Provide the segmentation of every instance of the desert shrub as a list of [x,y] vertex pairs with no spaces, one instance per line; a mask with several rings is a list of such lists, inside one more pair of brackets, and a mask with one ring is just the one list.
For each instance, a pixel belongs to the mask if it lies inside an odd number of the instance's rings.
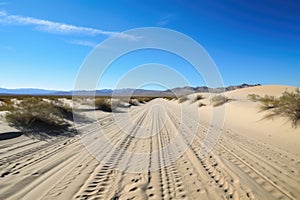
[[163,98],[170,101],[173,100],[178,100],[178,97],[176,96],[167,96],[163,97]]
[[195,99],[197,101],[204,99],[204,97],[202,95],[198,94]]
[[76,101],[82,105],[86,105],[90,106],[94,104],[92,103],[94,103],[92,99],[85,97],[87,98],[82,98],[84,97],[80,98],[76,97]]
[[120,102],[121,101],[117,99],[113,99],[104,97],[100,97],[100,98],[95,99],[95,108],[99,110],[101,110],[107,112],[113,112],[118,106],[119,108]]
[[112,112],[111,104],[109,99],[105,98],[98,98],[96,99],[95,100],[95,107],[96,109],[108,112]]
[[64,103],[61,101],[57,99],[51,102],[53,103],[53,104],[56,109],[58,110],[62,117],[68,120],[73,120],[73,111],[72,106],[71,108],[68,104]]
[[135,99],[137,99],[139,103],[146,103],[154,99],[156,97],[135,97]]
[[0,102],[5,103],[11,103],[11,98],[6,96],[2,97],[0,97]]
[[24,96],[20,95],[22,96],[15,96],[15,99],[19,100],[23,100],[29,97],[27,96],[28,97]]
[[201,102],[199,102],[198,107],[202,107],[207,105]]
[[223,95],[218,95],[213,97],[212,97],[211,101],[213,106],[215,107],[220,106],[224,104],[230,100],[230,99],[226,97]]
[[10,98],[0,98],[0,111],[9,111],[13,110],[14,106],[13,103]]
[[250,100],[255,102],[259,100],[260,96],[256,94],[248,94],[248,99],[250,99]]
[[281,100],[273,96],[266,95],[263,97],[259,97],[258,100],[259,101],[262,103],[261,110],[268,110],[274,108],[279,107],[281,102],[279,101]]
[[193,103],[194,103],[200,100],[204,99],[205,98],[201,95],[200,94],[196,95],[196,97],[190,102]]
[[32,134],[36,134],[45,133],[48,135],[71,135],[70,129],[69,129],[71,125],[65,120],[64,116],[63,109],[57,105],[51,102],[45,101],[43,99],[36,97],[30,97],[32,98],[27,97],[23,101],[19,102],[13,110],[9,113],[6,116],[7,121],[18,129],[25,133]]
[[261,111],[269,111],[269,114],[265,116],[267,117],[265,118],[272,118],[276,116],[284,116],[289,118],[292,123],[292,127],[297,127],[297,124],[300,119],[300,91],[298,87],[295,91],[291,92],[283,92],[281,96],[279,97],[269,96],[267,95],[263,97],[257,96],[257,101],[258,101],[262,104],[261,107]]
[[298,87],[294,92],[284,92],[280,98],[279,99],[280,102],[279,105],[278,109],[274,109],[280,114],[289,117],[292,122],[293,126],[295,126],[296,127],[298,122],[300,119],[300,91]]
[[189,98],[185,96],[183,96],[178,99],[178,103],[182,103],[188,100]]
[[139,105],[139,101],[136,99],[130,99],[129,102],[130,105],[133,106],[138,106]]

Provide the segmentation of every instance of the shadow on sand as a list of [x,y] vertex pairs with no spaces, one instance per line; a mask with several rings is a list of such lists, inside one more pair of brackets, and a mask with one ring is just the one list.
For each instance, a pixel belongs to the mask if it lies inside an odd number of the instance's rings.
[[6,133],[1,133],[0,136],[0,140],[6,140],[15,138],[20,136],[24,134],[21,132],[4,132]]

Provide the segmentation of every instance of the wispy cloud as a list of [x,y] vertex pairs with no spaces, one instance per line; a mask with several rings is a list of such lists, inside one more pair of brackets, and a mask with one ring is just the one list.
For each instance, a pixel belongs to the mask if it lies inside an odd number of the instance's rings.
[[5,11],[0,11],[0,17],[5,17],[7,14]]
[[34,26],[37,30],[58,34],[76,34],[94,36],[99,35],[112,36],[124,39],[132,40],[136,40],[140,38],[138,37],[133,35],[129,35],[124,33],[111,31],[106,31],[98,29],[88,27],[76,26],[74,25],[57,22],[29,17],[27,17],[16,15],[9,15],[4,11],[0,11],[0,23],[4,24],[19,25],[29,25]]
[[2,49],[10,51],[15,51],[15,49],[13,47],[5,45],[0,44],[0,49]]
[[0,6],[8,5],[7,4],[7,2],[0,2]]
[[163,26],[169,24],[170,22],[174,17],[174,15],[173,14],[169,14],[165,16],[160,19],[157,23],[158,26]]
[[77,45],[90,47],[95,48],[97,45],[97,43],[91,41],[83,40],[67,40],[69,41],[65,41],[68,43]]

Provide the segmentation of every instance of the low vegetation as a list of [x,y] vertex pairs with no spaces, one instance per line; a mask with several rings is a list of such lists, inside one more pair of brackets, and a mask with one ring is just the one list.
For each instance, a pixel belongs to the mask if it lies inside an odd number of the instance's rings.
[[212,105],[215,107],[220,106],[230,101],[231,100],[223,95],[215,95],[217,96],[213,96],[211,100]]
[[119,101],[117,102],[111,100],[113,99],[109,98],[103,97],[99,97],[95,99],[95,107],[97,110],[101,110],[107,112],[112,112],[118,107]]
[[136,96],[138,97],[131,97],[135,99],[140,103],[146,103],[156,98],[157,97],[144,97],[140,96],[142,97]]
[[281,96],[279,97],[269,96],[267,95],[263,97],[258,96],[260,95],[255,95],[255,99],[253,94],[248,95],[248,98],[253,101],[257,101],[261,103],[261,110],[264,111],[269,111],[269,114],[265,117],[268,118],[272,118],[276,116],[283,116],[288,117],[291,122],[293,127],[297,127],[297,125],[300,119],[300,91],[298,87],[295,91],[291,92],[283,92]]
[[176,96],[165,96],[167,97],[162,97],[165,99],[170,101],[173,100],[178,100],[178,97]]
[[259,100],[260,96],[256,94],[248,94],[248,99],[250,99],[250,100],[255,102]]
[[194,103],[200,100],[204,99],[204,97],[200,94],[196,95],[196,97],[190,102],[193,103]]
[[13,110],[14,106],[12,100],[11,102],[11,98],[3,97],[1,97],[0,100],[0,111],[9,111]]
[[189,100],[189,98],[185,96],[183,96],[178,99],[178,103],[182,103],[188,100]]
[[67,136],[73,135],[74,133],[68,120],[72,118],[72,109],[61,102],[57,100],[55,101],[45,100],[39,97],[28,97],[18,101],[15,106],[6,116],[7,121],[13,126],[20,130],[24,133],[29,135],[42,137],[62,135]]
[[201,102],[199,102],[198,105],[198,107],[203,107],[207,105]]
[[138,106],[141,104],[147,103],[148,102],[156,98],[157,97],[143,97],[136,96],[132,97],[119,97],[115,98],[107,97],[96,97],[95,102],[95,108],[106,112],[111,112],[115,111],[118,107],[123,107],[125,106],[121,104],[127,103],[131,106]]
[[195,99],[197,101],[204,99],[203,95],[199,94],[198,94]]
[[132,106],[138,106],[140,104],[138,100],[136,99],[129,99],[129,104]]

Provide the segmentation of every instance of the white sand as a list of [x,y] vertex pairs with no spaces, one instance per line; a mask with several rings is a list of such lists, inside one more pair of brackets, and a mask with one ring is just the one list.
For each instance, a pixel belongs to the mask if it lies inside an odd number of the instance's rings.
[[[153,133],[160,128],[160,134],[156,134],[150,139],[136,139],[120,132],[112,114],[96,111],[99,122],[88,125],[81,125],[84,133],[83,140],[87,145],[89,150],[93,149],[98,152],[97,156],[121,168],[127,165],[127,170],[133,170],[145,166],[155,167],[159,161],[160,165],[170,162],[175,153],[190,135],[197,134],[192,143],[180,157],[170,165],[157,170],[143,173],[136,173],[122,172],[109,165],[104,165],[88,153],[79,137],[64,139],[54,139],[49,142],[32,140],[24,136],[0,142],[0,199],[110,199],[114,198],[125,199],[297,199],[300,195],[300,151],[300,128],[294,130],[289,123],[285,123],[286,119],[281,117],[273,120],[262,119],[265,113],[258,113],[260,104],[247,100],[246,96],[250,93],[280,95],[287,87],[277,86],[260,86],[262,87],[248,88],[229,92],[224,95],[236,100],[226,103],[225,124],[219,142],[205,158],[201,158],[200,152],[207,129],[213,107],[208,105],[198,109],[201,123],[196,132],[192,131],[195,119],[192,115],[186,117],[183,124],[184,130],[179,136],[181,140],[167,153],[158,153],[153,156],[147,156],[141,157],[139,162],[132,157],[127,157],[126,152],[143,153],[159,149],[168,144],[168,141],[177,135],[176,128],[180,123],[180,105],[185,109],[193,108],[196,103],[192,104],[188,101],[182,104],[172,101],[157,99],[142,105],[130,108],[130,117],[136,123],[131,125],[122,124],[133,134],[138,135],[146,132]],[[112,143],[118,145],[122,150],[113,149],[107,144],[102,144],[103,133],[98,124]],[[128,117],[123,113],[117,113],[119,121]],[[209,100],[204,98],[203,102],[209,104]]]

